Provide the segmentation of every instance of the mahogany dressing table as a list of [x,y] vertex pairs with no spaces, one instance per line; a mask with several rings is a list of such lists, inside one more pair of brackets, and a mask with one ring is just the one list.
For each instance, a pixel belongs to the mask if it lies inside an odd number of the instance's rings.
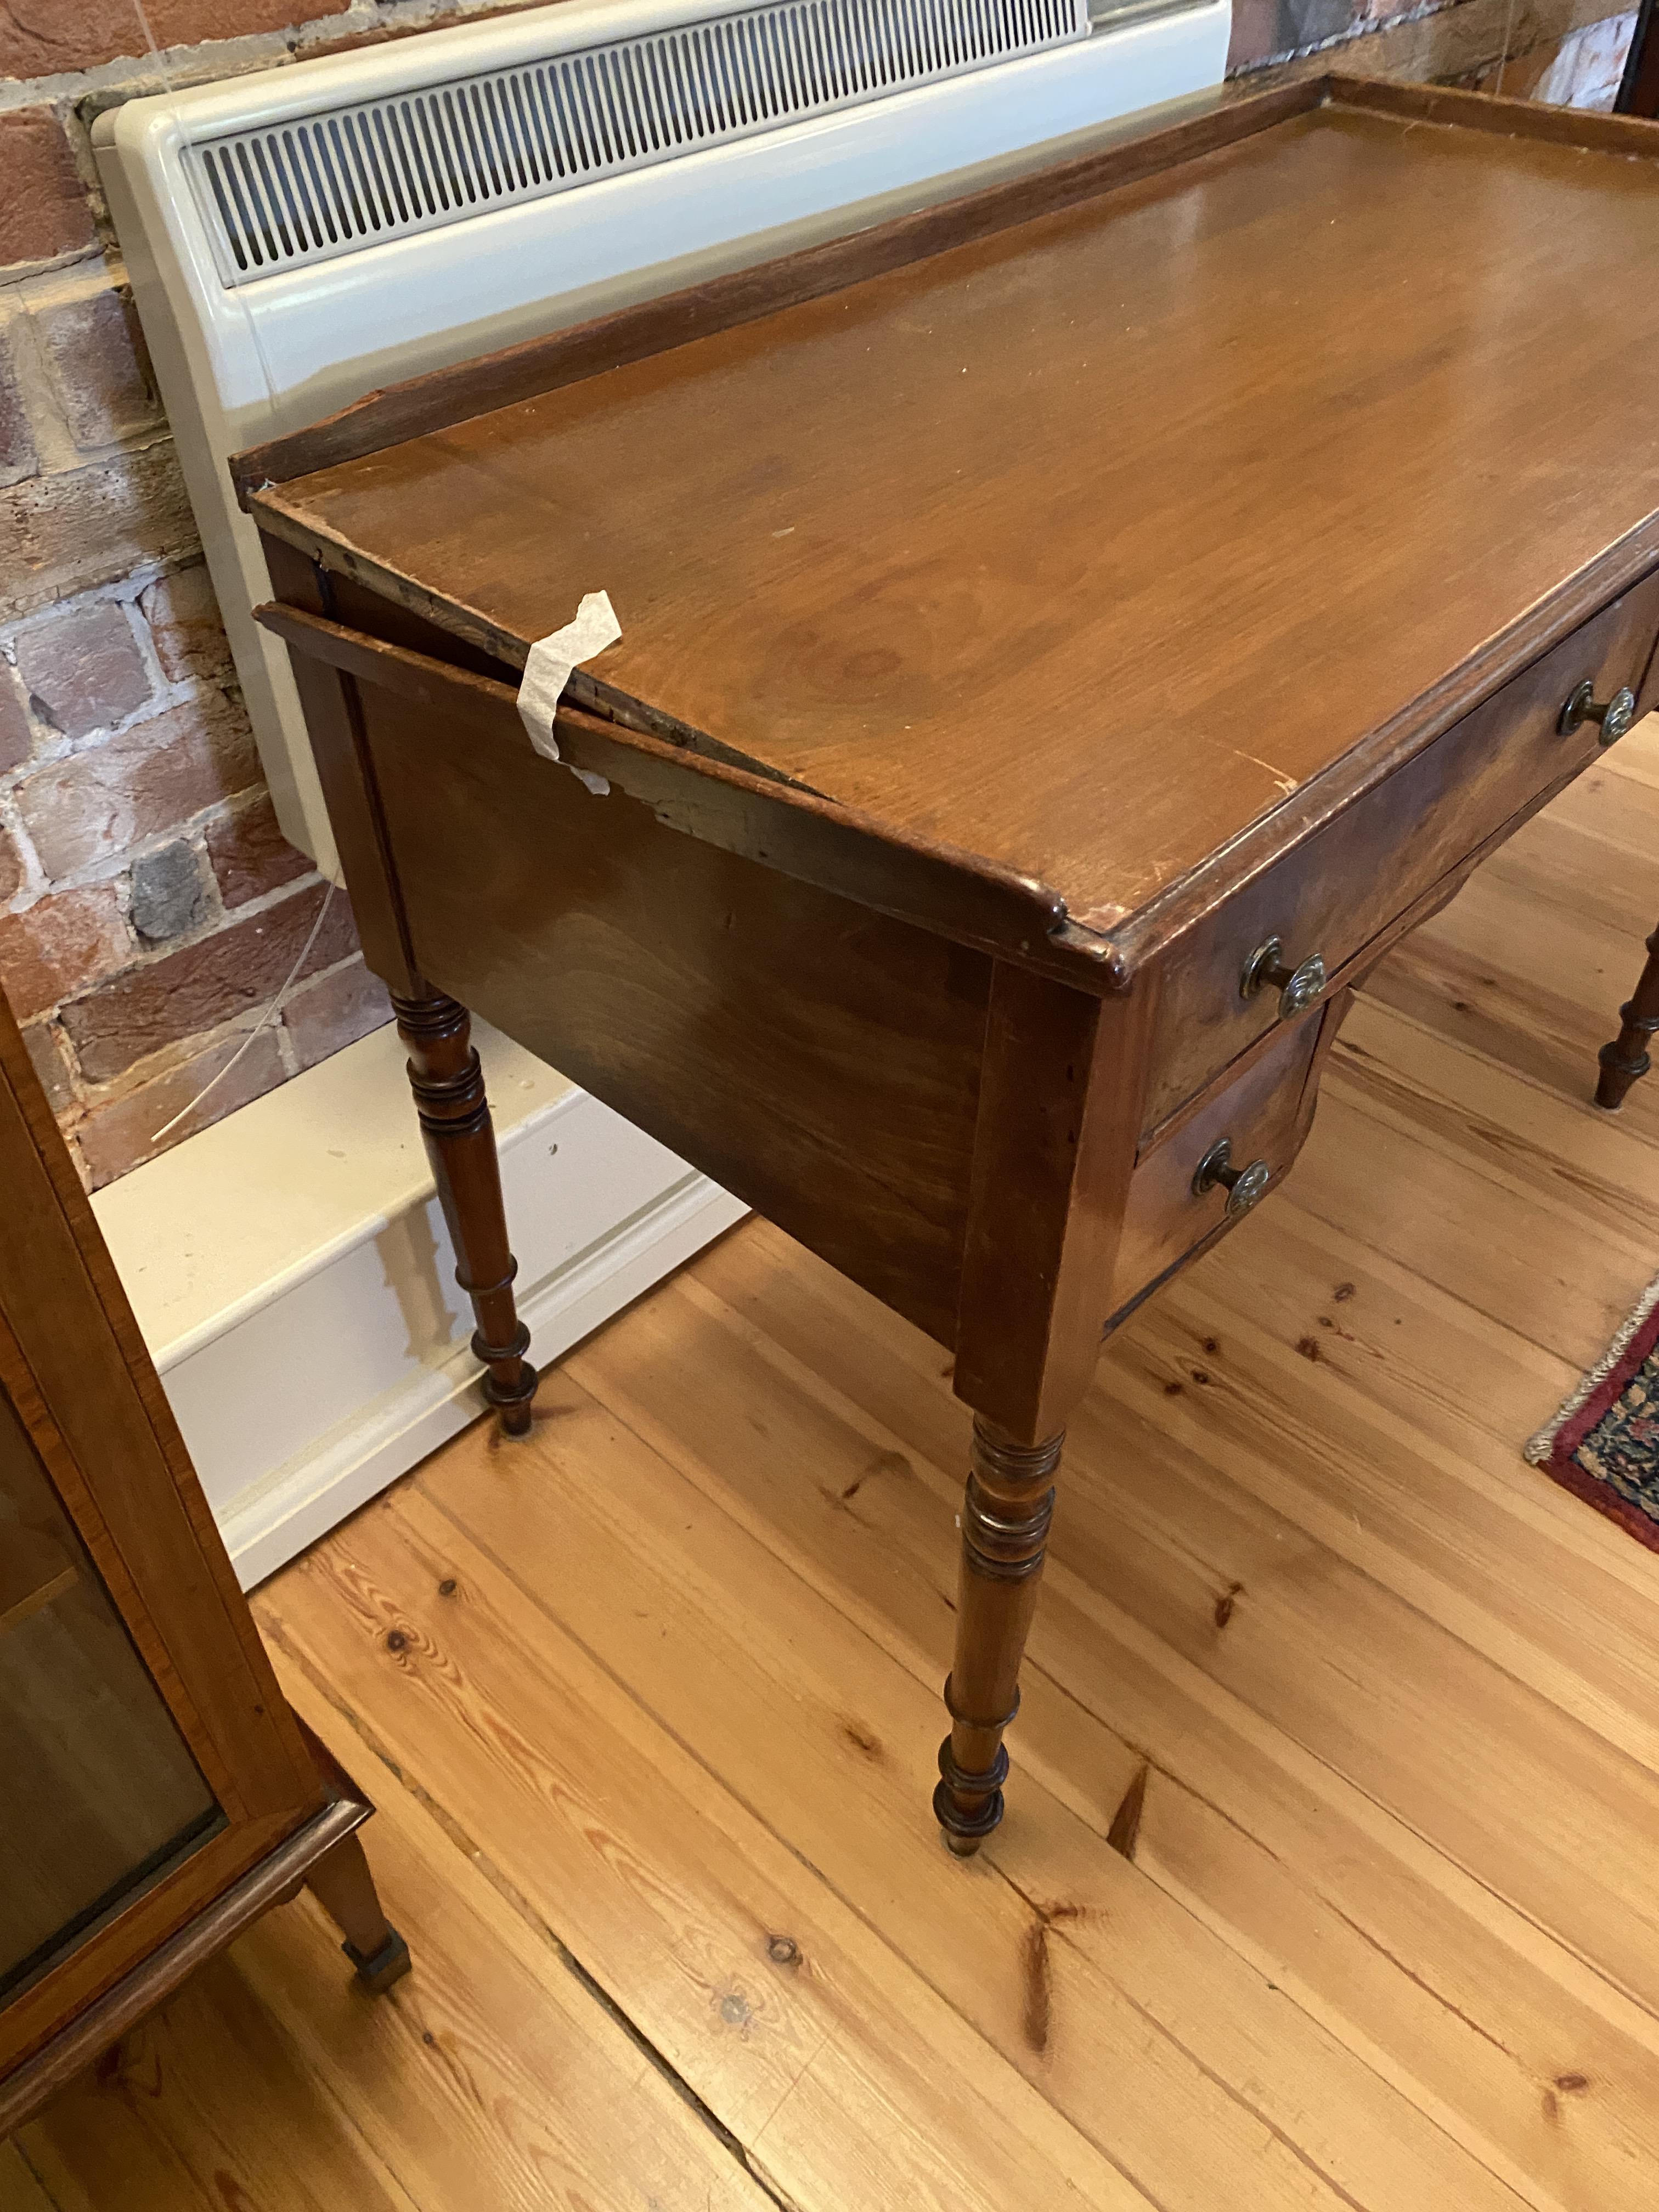
[[[477,1008],[948,1346],[975,1425],[937,1817],[963,1855],[995,1827],[1066,1420],[1113,1327],[1279,1185],[1305,1137],[1336,1027],[1365,971],[1647,705],[1659,611],[1659,128],[1640,122],[1334,77],[1229,102],[1095,156],[390,391],[234,464],[278,595],[261,617],[292,651],[367,957],[390,985],[495,1407],[522,1433],[534,1389],[467,1008]],[[614,601],[623,638],[568,683],[552,761],[533,749],[515,709],[526,653],[599,588]]]

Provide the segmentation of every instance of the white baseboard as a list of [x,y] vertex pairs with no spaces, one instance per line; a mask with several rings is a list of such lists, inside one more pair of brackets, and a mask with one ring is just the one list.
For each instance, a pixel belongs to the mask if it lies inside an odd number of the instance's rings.
[[[425,1162],[394,1031],[380,1030],[97,1194],[94,1205],[242,1583],[251,1587],[411,1467],[481,1411],[470,1310],[453,1280],[454,1260]],[[522,1313],[532,1333],[532,1357],[544,1366],[742,1216],[738,1202],[518,1047],[477,1024],[497,1132]]]

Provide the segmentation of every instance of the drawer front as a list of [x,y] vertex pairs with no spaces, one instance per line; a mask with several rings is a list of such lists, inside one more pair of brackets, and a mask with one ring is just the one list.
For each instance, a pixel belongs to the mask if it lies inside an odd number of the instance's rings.
[[1338,991],[1328,1003],[1277,1029],[1143,1150],[1132,1176],[1109,1310],[1115,1316],[1229,1220],[1230,1191],[1219,1182],[1200,1193],[1193,1187],[1200,1166],[1221,1139],[1227,1139],[1231,1165],[1243,1172],[1259,1162],[1267,1170],[1267,1192],[1274,1189],[1294,1158],[1310,1123],[1320,1067],[1346,1007],[1348,994]]
[[1557,728],[1563,706],[1581,680],[1593,682],[1595,699],[1606,702],[1620,685],[1640,686],[1659,624],[1659,575],[1651,576],[1611,604],[1406,764],[1194,927],[1169,949],[1143,1127],[1151,1131],[1280,1019],[1278,989],[1270,985],[1244,997],[1240,981],[1251,954],[1272,937],[1281,940],[1285,966],[1293,969],[1317,952],[1329,976],[1474,849],[1533,800],[1598,756],[1600,731],[1592,720],[1565,737]]

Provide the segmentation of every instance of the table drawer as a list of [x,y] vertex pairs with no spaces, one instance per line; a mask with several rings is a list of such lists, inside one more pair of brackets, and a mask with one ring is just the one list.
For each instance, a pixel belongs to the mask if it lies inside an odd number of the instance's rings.
[[1132,1176],[1109,1310],[1114,1316],[1229,1219],[1239,1218],[1249,1187],[1243,1182],[1231,1191],[1219,1181],[1201,1192],[1194,1188],[1194,1176],[1221,1139],[1227,1140],[1230,1166],[1243,1174],[1255,1165],[1266,1170],[1266,1190],[1273,1190],[1296,1156],[1311,1119],[1319,1067],[1345,1010],[1348,994],[1338,991],[1327,1003],[1277,1028],[1143,1150]]
[[1282,944],[1284,964],[1293,970],[1316,952],[1328,976],[1516,813],[1597,756],[1601,732],[1590,720],[1566,736],[1557,728],[1564,704],[1581,681],[1593,684],[1596,700],[1607,702],[1620,686],[1640,688],[1659,624],[1659,574],[1654,574],[1609,605],[1426,748],[1200,921],[1169,948],[1143,1127],[1151,1131],[1280,1018],[1278,989],[1269,985],[1246,997],[1240,984],[1251,954],[1274,937]]

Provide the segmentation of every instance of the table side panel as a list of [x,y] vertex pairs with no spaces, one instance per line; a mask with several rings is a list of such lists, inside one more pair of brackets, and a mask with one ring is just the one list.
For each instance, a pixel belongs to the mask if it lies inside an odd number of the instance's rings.
[[478,727],[363,681],[356,686],[417,963],[423,975],[544,1058],[947,1345],[953,1337],[990,967],[986,957],[663,826],[648,808],[614,788],[601,797],[504,730],[499,742],[481,741]]

